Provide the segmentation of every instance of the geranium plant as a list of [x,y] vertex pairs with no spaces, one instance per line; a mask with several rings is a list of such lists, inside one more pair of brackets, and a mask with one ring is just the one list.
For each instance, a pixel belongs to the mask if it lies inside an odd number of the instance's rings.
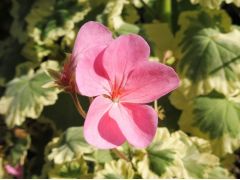
[[239,0],[101,0],[1,0],[0,5],[1,23],[0,32],[0,178],[235,178],[240,178],[239,170],[240,126],[240,37]]

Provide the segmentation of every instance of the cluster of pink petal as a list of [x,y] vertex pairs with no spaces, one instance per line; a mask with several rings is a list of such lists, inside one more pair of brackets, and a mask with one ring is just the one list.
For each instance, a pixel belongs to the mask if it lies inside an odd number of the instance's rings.
[[123,144],[126,140],[132,145],[139,148],[143,148],[149,145],[153,138],[156,132],[158,121],[157,114],[151,106],[145,104],[153,101],[168,93],[178,87],[179,81],[176,73],[172,68],[160,63],[148,61],[150,50],[149,46],[143,38],[137,35],[123,35],[115,39],[112,38],[112,33],[104,26],[96,22],[88,22],[82,26],[78,34],[74,47],[72,55],[76,66],[76,81],[79,92],[83,95],[91,97],[96,97],[93,101],[88,111],[84,126],[84,136],[87,142],[99,148],[106,149],[114,148]]

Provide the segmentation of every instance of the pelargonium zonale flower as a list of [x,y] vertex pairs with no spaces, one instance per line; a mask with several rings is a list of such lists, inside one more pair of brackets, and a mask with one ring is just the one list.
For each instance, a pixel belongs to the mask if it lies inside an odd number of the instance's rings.
[[82,26],[77,36],[75,48],[85,50],[76,55],[77,66],[76,71],[76,82],[79,92],[83,95],[91,97],[95,97],[89,108],[84,125],[84,136],[87,142],[99,148],[104,149],[114,148],[121,145],[126,141],[138,148],[144,148],[150,144],[156,132],[158,121],[157,114],[151,106],[145,104],[153,101],[168,93],[178,87],[179,81],[178,76],[172,68],[160,63],[148,61],[150,50],[149,46],[143,38],[137,35],[122,35],[115,39],[112,38],[112,33],[104,26],[96,22],[88,22]]
[[[96,23],[92,22],[89,22],[84,25],[80,30],[75,41],[72,53],[68,55],[62,71],[58,74],[56,76],[56,72],[52,71],[52,69],[50,73],[55,73],[56,80],[56,84],[61,88],[68,92],[72,92],[74,93],[78,91],[75,82],[75,72],[78,61],[80,60],[82,55],[85,55],[92,51],[96,53],[100,53],[101,50],[107,46],[112,38],[111,36],[105,36],[97,37],[101,31],[105,31],[105,29],[106,28],[100,29],[96,28]],[[94,42],[88,42],[89,39],[94,39]],[[105,34],[105,32],[101,33]]]

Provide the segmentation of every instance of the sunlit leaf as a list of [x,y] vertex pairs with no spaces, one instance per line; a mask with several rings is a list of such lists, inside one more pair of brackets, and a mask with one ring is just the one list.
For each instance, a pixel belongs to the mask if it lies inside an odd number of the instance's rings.
[[163,128],[159,128],[156,136],[154,140],[151,145],[147,149],[147,154],[137,157],[137,166],[139,174],[144,178],[209,178],[211,170],[217,168],[216,172],[210,175],[215,176],[220,176],[217,172],[223,174],[227,177],[229,176],[227,171],[224,168],[220,167],[219,159],[215,155],[211,154],[211,147],[209,143],[205,140],[195,137],[191,138],[185,134],[181,131],[173,132],[175,133],[170,134],[167,129]]
[[179,21],[182,29],[178,34],[181,40],[181,44],[182,56],[178,66],[178,71],[181,77],[190,79],[194,86],[189,88],[193,89],[202,89],[206,94],[215,89],[226,94],[230,93],[240,86],[240,74],[238,70],[240,66],[240,46],[238,42],[240,39],[240,30],[237,28],[229,26],[229,21],[224,13],[220,12],[201,11],[199,12],[190,12],[182,14]]
[[51,89],[43,89],[42,86],[51,80],[49,76],[43,70],[49,67],[57,69],[59,65],[54,61],[49,61],[42,64],[39,70],[35,72],[32,68],[27,74],[20,77],[17,77],[8,83],[6,91],[4,95],[0,100],[0,107],[1,105],[0,113],[5,115],[6,119],[5,122],[9,127],[13,127],[17,125],[21,125],[27,117],[35,119],[38,118],[43,109],[44,106],[54,104],[57,98],[57,93],[58,95],[59,90],[53,88]]
[[143,27],[144,33],[147,39],[151,42],[152,42],[152,45],[155,56],[157,56],[161,59],[159,60],[163,60],[165,52],[169,50],[174,51],[176,50],[176,44],[174,38],[174,37],[168,24],[166,23],[160,23],[157,21],[155,21],[151,24],[144,24]]
[[207,7],[211,9],[219,9],[221,4],[223,1],[224,0],[189,0],[192,2],[190,3],[196,4],[200,4],[202,6]]
[[226,3],[233,3],[238,7],[240,7],[240,1],[238,0],[225,0]]
[[192,101],[192,106],[185,107],[182,114],[180,118],[179,125],[184,131],[189,132],[200,137],[206,138],[210,140],[214,153],[221,156],[225,155],[228,153],[233,153],[234,150],[240,146],[240,135],[239,131],[240,121],[240,101],[238,100],[235,101],[231,100],[231,97],[227,98],[220,94],[214,93],[204,96],[200,96]]
[[66,49],[70,49],[74,41],[75,36],[79,29],[79,26],[77,26],[77,23],[81,22],[90,10],[89,2],[85,0],[60,1],[50,0],[37,0],[33,5],[31,11],[26,18],[28,25],[27,29],[28,31],[28,35],[32,38],[27,43],[23,51],[24,56],[34,58],[41,61],[44,57],[49,56],[59,59]]
[[88,168],[87,163],[82,159],[84,158],[80,158],[69,162],[65,162],[61,164],[57,164],[53,166],[51,170],[50,168],[48,172],[48,177],[52,179],[52,178],[56,179],[63,178],[89,178],[88,173]]
[[[128,11],[128,13],[132,13],[126,16],[126,20],[123,19],[122,14],[125,6],[129,8],[131,8],[128,1],[126,0],[110,0],[106,5],[105,9],[102,14],[98,16],[98,20],[106,24],[110,29],[114,31],[118,34],[138,33],[140,31],[139,27],[134,24],[133,21],[136,21],[137,17],[138,18],[136,13],[135,11],[131,12]],[[129,20],[129,22],[125,21],[128,20]]]
[[111,154],[110,150],[105,150],[97,149],[99,150],[95,150],[94,153],[94,159],[99,163],[106,163],[111,161],[112,159],[113,161],[113,158]]
[[126,162],[125,160],[120,159],[117,161],[112,161],[108,163],[105,163],[104,168],[104,169],[97,172],[95,176],[95,178],[106,179],[130,179],[134,178],[134,170],[133,170],[130,162]]
[[189,0],[192,2],[190,3],[196,4],[200,4],[201,6],[206,7],[212,9],[219,9],[221,4],[224,2],[229,3],[233,3],[237,6],[240,7],[240,1],[238,0]]
[[72,127],[67,129],[61,137],[52,144],[51,143],[49,148],[48,146],[49,151],[48,158],[49,161],[53,161],[56,164],[63,164],[61,163],[72,161],[72,160],[80,157],[85,153],[89,153],[93,152],[93,149],[89,146],[91,145],[87,144],[83,136],[83,128],[81,127]]

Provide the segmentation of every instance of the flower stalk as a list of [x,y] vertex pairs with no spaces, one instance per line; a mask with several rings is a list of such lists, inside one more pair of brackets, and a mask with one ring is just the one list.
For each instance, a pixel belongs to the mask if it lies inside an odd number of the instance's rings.
[[113,152],[120,158],[127,161],[128,162],[132,162],[127,158],[129,157],[126,157],[124,153],[121,152],[115,148],[111,150],[113,151],[111,152]]
[[78,111],[81,116],[85,119],[86,117],[86,113],[82,107],[80,103],[76,93],[70,93],[71,96],[73,100],[74,104]]

